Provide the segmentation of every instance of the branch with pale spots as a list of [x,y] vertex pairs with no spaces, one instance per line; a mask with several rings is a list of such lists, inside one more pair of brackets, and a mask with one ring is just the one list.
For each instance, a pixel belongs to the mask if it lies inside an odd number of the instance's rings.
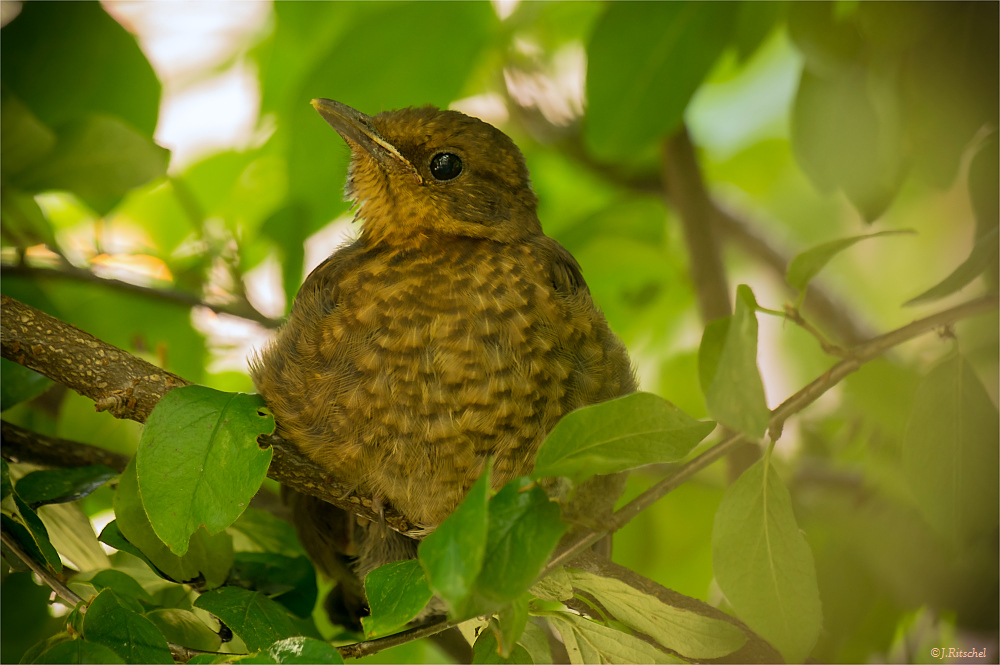
[[[159,399],[176,387],[191,385],[188,381],[25,304],[5,296],[0,301],[0,353],[9,360],[16,362],[74,390],[94,401],[97,411],[107,411],[117,418],[144,423]],[[390,508],[381,512],[375,507],[374,497],[352,493],[352,487],[337,482],[326,475],[279,435],[261,436],[259,442],[272,447],[273,456],[268,476],[295,490],[316,496],[338,507],[373,521],[384,520],[392,528],[404,534],[416,535],[416,531],[406,519]]]

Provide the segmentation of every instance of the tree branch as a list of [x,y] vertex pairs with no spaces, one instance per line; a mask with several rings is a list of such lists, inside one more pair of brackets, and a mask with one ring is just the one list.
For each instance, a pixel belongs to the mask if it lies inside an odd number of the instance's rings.
[[15,265],[0,264],[0,275],[9,276],[24,276],[34,279],[65,279],[103,285],[121,291],[143,295],[159,300],[191,307],[204,307],[217,313],[230,315],[257,322],[268,328],[277,328],[282,324],[282,320],[269,318],[257,310],[244,298],[239,298],[234,305],[215,304],[207,302],[191,294],[179,290],[147,287],[112,278],[102,277],[89,270],[82,269],[67,263],[55,268],[44,268],[29,266],[22,264]]
[[[116,417],[143,423],[158,401],[171,389],[191,384],[182,378],[153,365],[70,325],[4,295],[0,300],[0,350],[3,357],[23,365],[66,386],[95,401],[98,410],[107,410]],[[389,527],[412,538],[420,532],[394,509],[378,510],[372,497],[352,494],[353,488],[330,478],[292,445],[277,435],[259,437],[261,442],[272,447],[273,455],[268,476],[295,490],[316,496],[336,506],[372,521],[384,520]]]
[[175,387],[190,385],[189,382],[40,311],[3,295],[0,299],[0,353],[7,358],[69,387],[96,402],[98,411],[109,410],[115,417],[130,419],[142,423],[162,396]]
[[663,147],[662,186],[666,197],[677,211],[680,219],[690,261],[690,274],[694,286],[703,324],[732,314],[728,282],[712,220],[714,207],[708,197],[687,128],[683,126],[665,142]]
[[376,653],[389,648],[434,635],[456,626],[461,622],[440,619],[387,637],[336,647],[344,658],[358,658]]
[[103,465],[121,473],[130,461],[128,456],[98,447],[36,433],[5,421],[0,421],[0,455],[9,462],[17,463],[23,462],[59,468],[98,465]]
[[[859,322],[851,310],[840,302],[822,285],[821,281],[813,280],[809,285],[803,306],[805,311],[820,321],[844,343],[852,345],[874,336],[874,331]],[[785,253],[776,247],[767,239],[761,236],[751,225],[717,203],[713,202],[713,222],[728,239],[737,243],[741,249],[772,269],[774,273],[784,279],[789,261]]]

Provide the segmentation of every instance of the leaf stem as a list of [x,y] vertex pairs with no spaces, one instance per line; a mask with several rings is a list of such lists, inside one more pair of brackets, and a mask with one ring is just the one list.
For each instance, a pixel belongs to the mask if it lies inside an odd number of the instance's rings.
[[804,318],[797,307],[789,303],[786,303],[784,312],[775,312],[768,309],[768,313],[774,313],[790,320],[810,334],[817,340],[824,352],[830,355],[842,358],[850,357],[852,352],[832,343],[815,327]]
[[66,602],[73,608],[84,600],[71,590],[58,578],[53,575],[30,556],[22,550],[20,546],[7,531],[1,531],[0,536],[3,544],[34,572],[44,582],[58,594]]

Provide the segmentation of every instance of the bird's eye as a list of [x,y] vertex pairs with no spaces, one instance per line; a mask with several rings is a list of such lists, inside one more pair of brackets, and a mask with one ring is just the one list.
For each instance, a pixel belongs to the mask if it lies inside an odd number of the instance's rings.
[[453,179],[461,173],[463,167],[461,159],[456,155],[452,153],[438,153],[432,159],[430,165],[431,174],[438,180],[444,181]]

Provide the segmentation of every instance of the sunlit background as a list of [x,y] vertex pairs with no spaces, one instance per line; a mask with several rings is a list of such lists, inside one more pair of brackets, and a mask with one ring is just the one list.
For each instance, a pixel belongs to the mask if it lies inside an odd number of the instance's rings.
[[[546,232],[571,248],[612,326],[627,341],[644,389],[661,394],[697,417],[707,416],[697,385],[696,355],[703,327],[687,277],[684,245],[675,217],[658,195],[628,196],[558,152],[558,146],[574,131],[586,109],[587,52],[583,37],[542,40],[535,22],[518,19],[518,1],[493,2],[494,13],[513,32],[508,52],[480,64],[451,107],[493,123],[514,136],[525,153],[541,203],[539,213]],[[804,62],[783,26],[771,31],[747,60],[727,50],[698,89],[684,116],[712,195],[788,256],[817,242],[870,231],[843,193],[819,194],[796,163],[790,143],[792,110]],[[105,9],[136,38],[163,86],[154,140],[170,151],[168,175],[179,178],[217,154],[258,149],[278,131],[278,116],[261,112],[261,74],[251,53],[273,33],[275,16],[270,2],[103,2]],[[873,239],[836,258],[823,273],[823,284],[834,296],[850,304],[864,332],[884,331],[963,299],[959,294],[933,305],[904,309],[898,305],[942,279],[968,255],[976,229],[965,180],[973,149],[964,154],[957,180],[941,190],[907,182],[876,230],[914,228],[919,234]],[[35,198],[52,224],[65,261],[99,275],[145,286],[181,283],[173,268],[213,244],[219,256],[237,255],[261,227],[210,216],[198,230],[165,229],[171,256],[157,254],[159,238],[135,220],[154,204],[133,195],[103,218],[68,193],[42,193]],[[718,603],[722,596],[712,581],[710,550],[712,520],[722,489],[697,481],[684,487],[621,534],[616,559],[683,593]],[[223,305],[241,293],[264,318],[281,319],[290,305],[289,298],[310,270],[359,231],[351,212],[343,212],[307,237],[300,273],[289,275],[276,244],[262,245],[237,280],[221,259],[210,267],[203,301]],[[228,390],[253,390],[247,374],[247,356],[266,342],[274,327],[196,306],[190,314],[193,327],[208,339],[203,382]],[[807,334],[775,317],[760,316],[758,360],[771,409],[824,371],[830,363]],[[780,276],[733,245],[725,255],[731,285],[750,284],[760,304],[779,310],[791,297]],[[908,631],[936,622],[927,611],[911,608],[895,637],[876,658],[905,659]],[[893,351],[901,362],[929,362],[941,356],[941,341],[930,336]],[[794,456],[815,437],[793,419],[776,454]],[[101,422],[83,434],[106,435],[124,450],[137,425]],[[810,408],[813,417],[832,414],[852,399],[838,386]],[[265,159],[240,175],[247,192],[272,182]],[[63,259],[42,243],[25,250],[24,261],[37,266],[54,265]],[[593,3],[572,15],[577,24],[565,32],[586,36],[602,5]],[[994,364],[977,367],[994,402],[998,391]],[[359,59],[343,64],[361,76],[378,76]],[[330,197],[340,197],[346,170],[324,189]],[[16,17],[20,3],[2,2],[4,25]],[[63,406],[67,413],[82,413],[90,406],[81,398]],[[636,164],[656,163],[657,155],[636,154]],[[3,261],[16,262],[18,253],[6,246]],[[353,104],[331,88],[321,95]],[[95,518],[98,529],[112,516],[106,511]],[[346,147],[329,155],[343,164]],[[650,482],[637,480],[633,495]],[[303,114],[301,122],[323,122]],[[308,112],[309,98],[298,101]]]

